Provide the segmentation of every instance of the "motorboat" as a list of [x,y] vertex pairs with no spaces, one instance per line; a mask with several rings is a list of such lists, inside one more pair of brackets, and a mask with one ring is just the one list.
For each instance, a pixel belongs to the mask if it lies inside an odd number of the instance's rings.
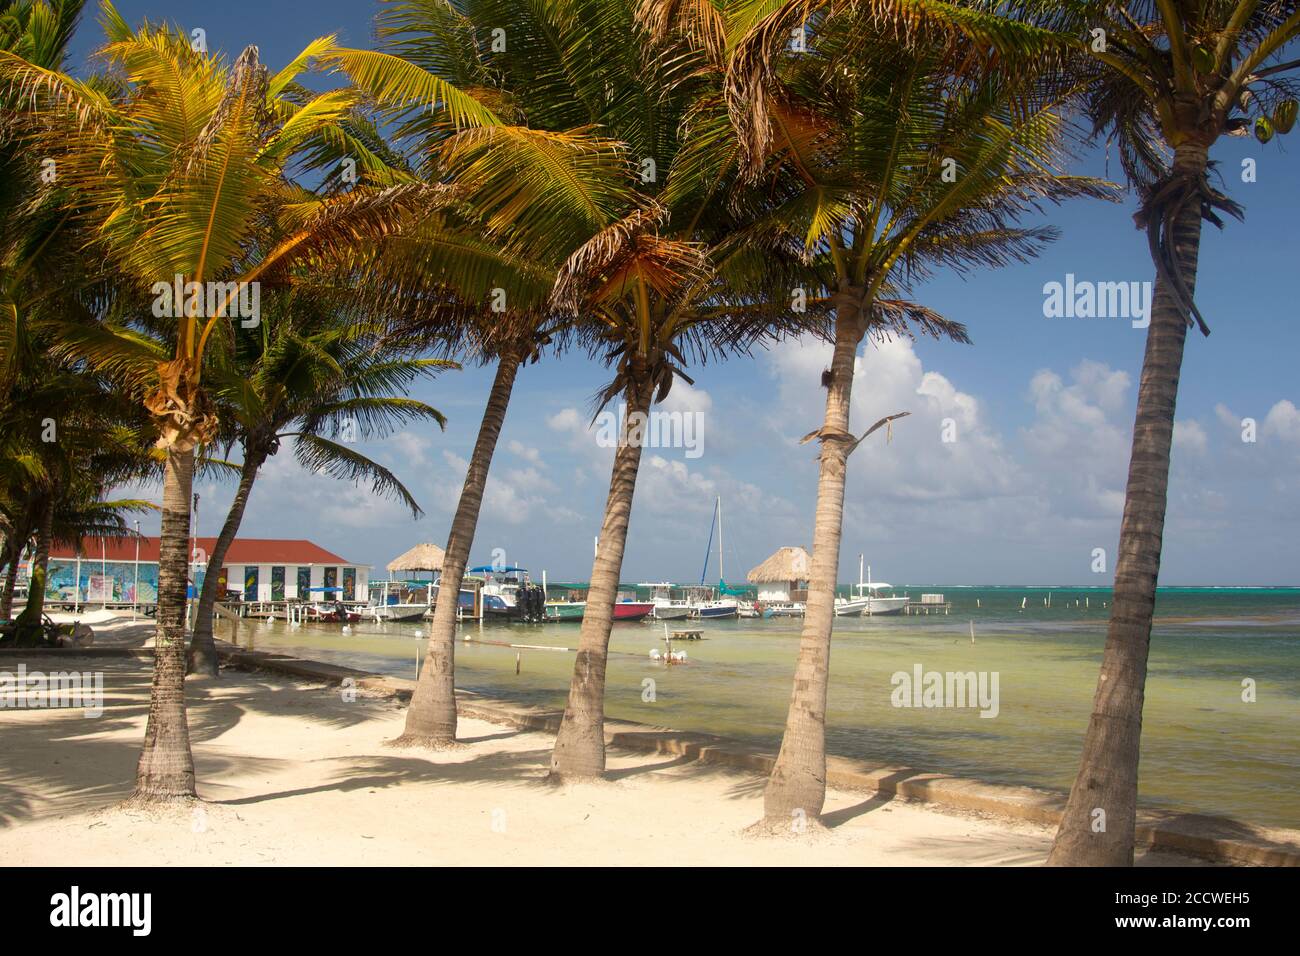
[[836,599],[834,610],[835,616],[871,616],[900,613],[911,603],[908,596],[896,596],[893,592],[892,586],[883,582],[871,582],[870,566],[865,566],[865,581],[863,567],[863,556],[860,554],[860,568],[859,581],[850,597]]
[[469,569],[469,574],[484,574],[484,583],[480,591],[482,612],[485,618],[491,617],[516,621],[535,622],[545,619],[545,592],[542,586],[532,584],[526,568],[514,567],[481,566]]
[[648,599],[654,606],[652,614],[656,620],[677,620],[684,619],[690,616],[692,608],[688,601],[674,598],[672,594],[674,589],[672,584],[668,582],[658,582],[656,583],[641,583],[636,587],[647,589],[649,593]]

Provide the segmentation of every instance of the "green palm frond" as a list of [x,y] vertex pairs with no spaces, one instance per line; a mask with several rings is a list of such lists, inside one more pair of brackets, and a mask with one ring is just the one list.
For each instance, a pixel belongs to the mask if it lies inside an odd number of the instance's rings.
[[347,74],[349,79],[382,106],[395,110],[421,109],[445,113],[456,129],[474,126],[500,125],[500,121],[493,111],[472,96],[438,76],[400,57],[385,52],[336,47],[321,57],[323,63]]
[[337,438],[346,423],[354,423],[359,437],[383,437],[406,425],[419,420],[433,420],[445,431],[446,417],[436,409],[421,401],[403,397],[381,396],[360,396],[323,403],[312,408],[304,423],[304,428],[311,432],[326,431]]
[[417,518],[423,514],[417,502],[406,488],[390,470],[352,449],[317,435],[298,435],[295,440],[295,455],[300,464],[310,472],[324,474],[337,479],[357,483],[368,481],[374,494],[399,500]]

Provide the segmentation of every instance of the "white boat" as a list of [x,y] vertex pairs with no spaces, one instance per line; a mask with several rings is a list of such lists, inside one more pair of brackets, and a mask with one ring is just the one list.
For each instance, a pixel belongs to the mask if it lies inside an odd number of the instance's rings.
[[901,613],[911,602],[908,596],[895,596],[892,587],[888,583],[871,581],[870,567],[866,566],[865,582],[863,578],[863,556],[860,554],[860,569],[859,582],[855,587],[856,593],[848,598],[836,598],[834,611],[836,616],[872,616]]
[[865,591],[866,587],[863,576],[863,567],[864,555],[860,554],[859,581],[855,588],[856,594],[846,598],[837,597],[835,601],[834,612],[836,616],[857,616],[862,614],[868,606],[869,596]]
[[910,603],[910,597],[906,595],[898,596],[893,594],[892,586],[882,582],[868,583],[867,607],[861,612],[865,616],[900,614]]
[[653,618],[660,620],[677,620],[689,618],[692,609],[688,605],[680,604],[668,604],[666,605],[656,605],[652,613]]
[[668,582],[638,583],[637,588],[646,588],[649,592],[649,599],[654,605],[652,616],[658,620],[675,620],[687,618],[691,612],[691,605],[686,601],[672,598],[673,585]]
[[[373,619],[376,623],[387,622],[407,622],[419,620],[428,612],[431,606],[431,595],[434,586],[432,582],[426,585],[403,582],[379,582],[381,589],[380,594],[371,596],[372,603],[361,611],[363,616]],[[375,585],[372,581],[372,592]]]
[[398,603],[368,607],[365,612],[377,622],[409,622],[421,619],[429,609],[429,605],[425,603]]

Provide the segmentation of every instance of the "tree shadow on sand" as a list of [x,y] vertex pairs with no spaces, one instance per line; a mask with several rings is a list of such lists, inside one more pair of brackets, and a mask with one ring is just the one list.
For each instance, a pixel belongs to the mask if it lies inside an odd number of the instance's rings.
[[384,789],[403,784],[467,783],[494,786],[530,787],[544,783],[544,775],[548,767],[549,749],[539,748],[523,751],[486,753],[463,760],[441,762],[418,756],[382,755],[331,757],[310,763],[341,764],[333,779],[313,786],[270,792],[210,802],[227,806],[244,806],[318,793]]

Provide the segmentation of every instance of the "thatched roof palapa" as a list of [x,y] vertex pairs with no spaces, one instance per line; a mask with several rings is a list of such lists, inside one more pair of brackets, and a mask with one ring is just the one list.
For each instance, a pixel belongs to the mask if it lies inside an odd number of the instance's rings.
[[445,551],[432,543],[421,543],[401,555],[388,564],[386,569],[390,572],[401,571],[440,571],[445,557]]
[[806,579],[810,572],[811,560],[807,551],[801,547],[782,547],[758,566],[749,571],[746,579],[751,583],[775,583]]

